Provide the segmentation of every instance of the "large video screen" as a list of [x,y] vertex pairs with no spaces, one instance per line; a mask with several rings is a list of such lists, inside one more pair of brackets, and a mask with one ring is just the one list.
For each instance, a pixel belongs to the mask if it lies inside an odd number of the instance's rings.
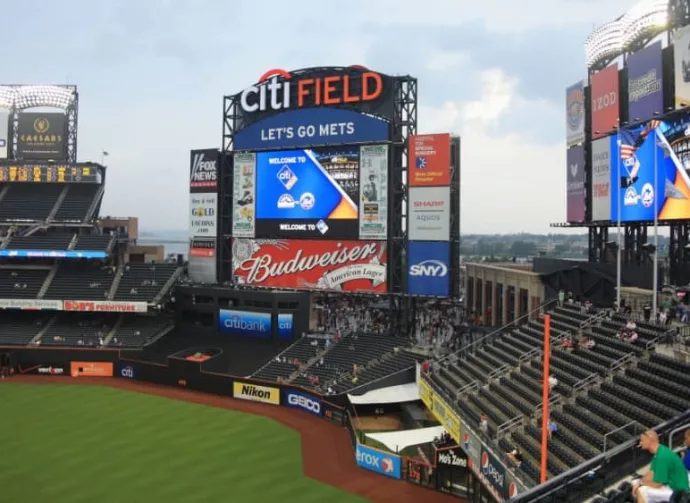
[[667,122],[654,121],[638,128],[621,130],[619,136],[611,138],[611,158],[618,160],[611,165],[611,220],[617,220],[619,204],[621,209],[621,220],[626,222],[639,221],[652,221],[656,215],[659,220],[690,219],[690,118],[686,117]]
[[255,235],[259,238],[306,238],[357,239],[359,231],[359,175],[360,147],[341,146],[320,148],[313,150],[305,149],[270,152],[260,152],[256,154],[256,176]]

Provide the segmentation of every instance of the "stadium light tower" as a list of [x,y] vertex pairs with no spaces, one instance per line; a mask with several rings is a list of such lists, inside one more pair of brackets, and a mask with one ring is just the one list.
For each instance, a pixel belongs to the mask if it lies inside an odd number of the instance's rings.
[[665,30],[668,25],[668,8],[669,0],[640,0],[624,15],[595,29],[585,41],[585,52],[586,64],[590,68],[598,63],[614,58],[622,54],[632,44],[645,38],[652,38]]

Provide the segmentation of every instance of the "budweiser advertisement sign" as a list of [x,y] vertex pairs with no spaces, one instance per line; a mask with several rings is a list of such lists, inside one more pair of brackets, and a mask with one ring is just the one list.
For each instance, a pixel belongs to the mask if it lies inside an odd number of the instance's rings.
[[134,313],[147,313],[147,302],[132,302],[110,301],[88,301],[64,300],[63,307],[63,311],[84,312],[111,312]]
[[236,283],[258,287],[386,293],[387,289],[387,248],[385,243],[376,241],[276,240],[233,239],[233,275]]

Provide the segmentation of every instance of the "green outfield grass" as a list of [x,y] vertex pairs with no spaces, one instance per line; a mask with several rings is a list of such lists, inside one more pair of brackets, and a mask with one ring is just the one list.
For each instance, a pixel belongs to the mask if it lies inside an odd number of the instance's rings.
[[0,386],[0,501],[34,503],[81,503],[164,502],[168,503],[223,502],[299,502],[360,503],[366,500],[305,477],[302,471],[302,456],[299,434],[271,420],[251,415],[105,387],[93,386],[12,383]]

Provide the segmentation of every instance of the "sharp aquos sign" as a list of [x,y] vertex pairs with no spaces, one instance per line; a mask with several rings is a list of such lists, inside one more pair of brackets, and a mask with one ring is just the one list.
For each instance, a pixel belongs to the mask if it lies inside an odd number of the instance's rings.
[[233,272],[235,283],[260,287],[318,290],[355,291],[383,293],[387,291],[387,248],[385,242],[365,241],[281,240],[263,240],[233,239]]

